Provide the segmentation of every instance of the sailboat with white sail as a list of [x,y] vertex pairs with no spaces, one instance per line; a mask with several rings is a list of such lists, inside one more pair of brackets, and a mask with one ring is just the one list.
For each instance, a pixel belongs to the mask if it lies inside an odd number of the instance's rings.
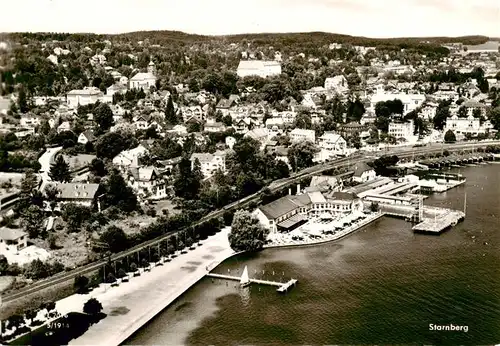
[[240,287],[247,287],[251,282],[249,278],[248,271],[248,269],[246,265],[243,272],[243,273],[240,280]]

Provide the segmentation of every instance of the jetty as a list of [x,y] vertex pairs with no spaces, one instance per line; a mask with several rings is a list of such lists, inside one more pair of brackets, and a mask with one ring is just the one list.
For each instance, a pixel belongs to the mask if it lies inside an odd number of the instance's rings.
[[[297,284],[298,280],[294,279],[290,279],[289,281],[285,282],[270,281],[266,280],[255,279],[249,278],[249,281],[252,283],[271,286],[277,287],[277,292],[281,293],[285,293],[291,288]],[[210,277],[220,279],[236,281],[241,281],[241,277],[234,276],[222,274],[212,273],[208,273],[206,277]]]
[[418,224],[413,227],[413,231],[416,232],[432,234],[439,234],[448,228],[454,226],[461,220],[465,218],[465,213],[460,211],[450,210],[445,213],[441,214],[434,218],[425,218],[422,222]]

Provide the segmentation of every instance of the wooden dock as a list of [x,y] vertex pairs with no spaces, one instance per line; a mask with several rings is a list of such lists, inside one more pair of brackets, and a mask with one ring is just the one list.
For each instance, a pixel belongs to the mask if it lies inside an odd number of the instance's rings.
[[[288,291],[291,287],[295,286],[298,281],[295,279],[291,279],[287,282],[283,283],[283,282],[270,281],[266,280],[255,279],[249,278],[250,282],[252,283],[265,285],[277,287],[277,292],[284,293]],[[231,280],[236,281],[240,281],[241,279],[240,277],[221,274],[213,273],[208,273],[207,276],[210,277],[220,279]]]

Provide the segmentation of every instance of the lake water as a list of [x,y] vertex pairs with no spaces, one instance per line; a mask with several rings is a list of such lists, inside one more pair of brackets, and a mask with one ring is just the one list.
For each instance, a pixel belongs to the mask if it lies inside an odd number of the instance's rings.
[[[285,279],[292,277],[300,281],[287,295],[279,295],[274,288],[254,285],[242,290],[233,283],[205,278],[128,340],[127,344],[195,345],[266,344],[280,345],[319,344],[485,344],[500,343],[500,165],[491,164],[486,166],[461,168],[459,172],[467,176],[467,184],[442,194],[432,196],[423,203],[431,205],[463,209],[464,192],[467,192],[467,215],[466,220],[439,236],[413,234],[410,224],[402,220],[383,218],[347,237],[336,242],[307,248],[270,249],[255,255],[240,256],[229,260],[215,270],[221,273],[240,273],[244,265],[248,265],[250,276],[278,280],[284,275]],[[450,324],[468,326],[468,332],[448,331],[429,331],[429,324],[446,325]]]

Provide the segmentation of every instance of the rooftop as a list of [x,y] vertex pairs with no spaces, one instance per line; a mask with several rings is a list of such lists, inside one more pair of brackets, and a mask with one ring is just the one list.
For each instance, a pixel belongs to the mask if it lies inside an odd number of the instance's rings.
[[26,235],[27,234],[23,231],[18,229],[14,229],[4,227],[0,228],[0,239],[7,241],[14,241]]

